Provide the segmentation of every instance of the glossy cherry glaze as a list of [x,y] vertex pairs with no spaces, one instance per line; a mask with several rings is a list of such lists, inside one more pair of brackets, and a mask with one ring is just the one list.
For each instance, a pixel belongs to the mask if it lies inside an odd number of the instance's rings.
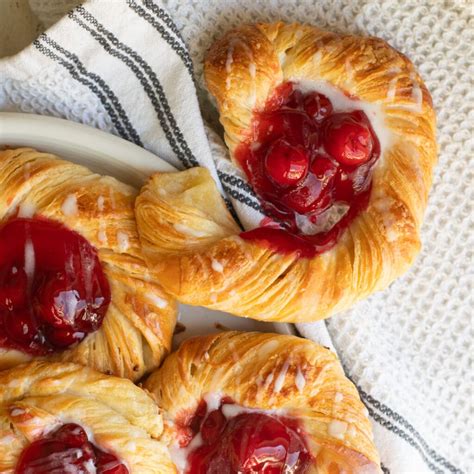
[[189,454],[187,474],[302,474],[308,471],[311,460],[311,456],[303,438],[300,434],[300,429],[296,420],[284,417],[265,414],[258,412],[243,412],[227,419],[223,414],[222,407],[232,402],[224,398],[219,409],[208,412],[206,402],[202,402],[188,426],[190,435],[183,444],[188,445],[193,438],[199,434],[202,440],[201,444]]
[[69,473],[85,474],[95,472],[99,474],[129,474],[127,467],[113,454],[104,452],[88,440],[88,436],[82,427],[76,424],[70,423],[62,426],[44,438],[35,441],[26,447],[21,454],[15,470],[15,474],[36,474]]
[[44,219],[13,218],[0,227],[0,347],[15,349],[35,355],[42,355],[63,350],[85,338],[87,334],[97,330],[101,325],[110,301],[110,288],[97,255],[97,251],[81,236],[56,222]]
[[[278,228],[265,226],[240,234],[243,239],[262,241],[275,250],[284,253],[296,252],[303,257],[310,258],[331,248],[356,216],[367,206],[370,194],[372,169],[380,155],[380,144],[365,113],[360,110],[345,112],[334,112],[332,104],[327,97],[316,92],[304,94],[291,81],[279,86],[262,111],[255,113],[249,138],[236,149],[236,157],[244,170],[266,213],[278,223]],[[320,230],[332,207],[341,204],[348,209],[339,221]],[[299,224],[303,218],[316,232],[307,232]]]

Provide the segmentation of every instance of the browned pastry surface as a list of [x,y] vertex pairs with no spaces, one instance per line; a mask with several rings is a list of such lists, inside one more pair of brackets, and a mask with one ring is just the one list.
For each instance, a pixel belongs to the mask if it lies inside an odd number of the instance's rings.
[[208,172],[198,168],[176,173],[157,173],[145,185],[136,203],[137,222],[146,258],[165,288],[180,301],[263,320],[298,322],[319,320],[346,309],[375,291],[382,290],[409,268],[420,248],[419,232],[432,180],[432,171],[436,160],[435,117],[429,92],[409,60],[380,39],[336,34],[307,25],[275,23],[243,26],[229,32],[212,46],[206,58],[205,75],[210,92],[216,99],[231,159],[237,164],[234,154],[236,147],[248,137],[253,112],[261,108],[276,86],[285,81],[324,81],[361,100],[381,107],[385,127],[390,134],[390,142],[374,168],[370,200],[367,207],[353,221],[333,248],[313,258],[301,258],[294,254],[280,254],[254,241],[244,240],[238,236],[240,230],[226,209]]
[[128,466],[131,474],[163,474],[176,472],[165,447],[158,439],[163,429],[162,417],[159,409],[148,394],[128,380],[101,374],[93,370],[74,364],[56,363],[37,361],[0,372],[0,473],[13,473],[23,449],[65,423],[74,423],[87,430],[101,449],[112,453]]
[[[51,359],[74,362],[90,366],[100,371],[136,380],[157,366],[170,348],[177,311],[176,303],[151,276],[143,257],[137,232],[134,211],[136,190],[110,177],[100,176],[79,165],[62,160],[55,156],[28,148],[0,151],[0,225],[23,209],[33,210],[36,217],[42,217],[57,221],[86,238],[97,250],[111,289],[111,302],[101,328],[90,334],[79,344],[61,353],[50,356]],[[0,368],[5,368],[30,359],[28,355],[17,351],[0,348]],[[64,211],[64,202],[73,196],[77,207],[73,213]]]
[[144,386],[153,394],[165,415],[165,433],[163,439],[170,445],[176,444],[178,420],[191,417],[202,399],[210,394],[218,394],[222,397],[229,397],[237,404],[250,409],[276,410],[299,420],[306,435],[313,459],[311,472],[326,473],[348,472],[357,473],[380,472],[378,455],[373,442],[371,427],[366,411],[353,384],[346,378],[339,362],[334,353],[308,340],[292,336],[258,333],[223,332],[218,334],[192,338],[184,342],[177,351],[166,358],[163,366],[149,377]]

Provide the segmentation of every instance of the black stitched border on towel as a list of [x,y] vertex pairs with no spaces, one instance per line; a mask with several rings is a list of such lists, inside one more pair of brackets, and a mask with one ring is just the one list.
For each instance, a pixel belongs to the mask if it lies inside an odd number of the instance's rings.
[[218,170],[217,172],[220,179],[224,182],[232,186],[237,187],[243,191],[247,192],[252,196],[256,198],[255,194],[253,190],[249,184],[242,179],[234,175]]
[[227,194],[233,198],[246,205],[263,214],[263,210],[259,204],[247,196],[236,190],[231,188],[230,186],[225,183],[222,183],[224,189]]
[[[341,361],[344,371],[346,375],[356,387],[362,400],[367,408],[371,417],[382,426],[404,440],[411,446],[418,451],[421,456],[430,469],[432,469],[435,473],[444,474],[444,471],[439,466],[441,466],[454,474],[463,474],[463,471],[456,467],[432,448],[428,444],[420,434],[406,419],[390,408],[366,392],[354,381],[346,367]],[[404,426],[413,436],[413,437],[401,428],[397,426],[388,419],[384,418],[383,414]],[[377,413],[375,410],[379,410],[382,414]],[[437,466],[433,463],[439,464]]]
[[[142,0],[145,7],[150,10],[157,14],[157,15],[182,42],[184,46],[186,44],[179,30],[172,19],[166,11],[158,6],[153,0]],[[191,62],[193,64],[188,52],[187,53]]]
[[[66,69],[73,78],[80,83],[86,86],[97,96],[110,118],[117,132],[121,137],[138,145],[143,146],[138,135],[131,125],[125,113],[121,114],[119,110],[123,110],[117,98],[100,76],[88,72],[79,60],[71,62],[55,53],[40,41],[42,40],[48,43],[53,42],[47,35],[43,33],[33,43],[38,50],[47,57]],[[120,107],[118,111],[113,108],[117,103]],[[65,52],[64,48],[60,48]]]
[[[178,126],[168,103],[162,87],[156,75],[151,68],[138,53],[122,43],[109,31],[102,26],[90,13],[80,6],[69,13],[69,17],[74,20],[77,24],[90,33],[92,37],[96,39],[109,54],[119,59],[132,70],[143,87],[146,93],[153,105],[158,117],[160,124],[171,147],[185,167],[191,167],[199,164],[191,151],[181,131]],[[74,14],[79,13],[84,18],[97,28],[97,30],[93,29],[90,25],[87,25]],[[145,71],[146,77],[136,64],[138,64]],[[150,80],[152,85],[155,90],[155,94],[148,80]]]
[[[357,387],[362,399],[366,405],[370,405],[375,409],[381,412],[381,414],[386,416],[401,424],[403,426],[412,434],[414,438],[412,438],[405,432],[406,437],[410,437],[418,447],[406,439],[405,436],[400,435],[404,439],[421,453],[421,450],[435,462],[446,468],[450,472],[457,474],[462,474],[461,470],[457,468],[445,458],[430,447],[421,435],[406,419],[390,408],[367,393],[358,386]],[[391,431],[395,431],[382,423],[381,424]],[[390,426],[394,426],[391,422],[387,420],[386,423],[390,423]]]
[[194,82],[194,75],[193,64],[188,52],[182,44],[181,44],[166,31],[162,24],[159,23],[156,19],[133,0],[127,0],[129,7],[142,18],[152,25],[161,36],[170,46],[182,60],[191,77]]
[[264,211],[257,199],[251,187],[244,181],[242,179],[224,172],[217,170],[218,176],[225,190],[231,197],[261,213],[264,214]]

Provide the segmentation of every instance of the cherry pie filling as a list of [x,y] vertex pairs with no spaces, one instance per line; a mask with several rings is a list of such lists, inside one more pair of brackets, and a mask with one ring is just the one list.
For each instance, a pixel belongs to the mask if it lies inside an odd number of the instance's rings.
[[47,436],[33,442],[25,448],[21,454],[15,470],[15,474],[32,474],[70,473],[85,474],[95,472],[99,474],[129,474],[129,470],[115,455],[103,451],[90,441],[84,429],[76,424],[70,423],[62,426]]
[[231,400],[224,398],[218,409],[209,411],[206,402],[202,401],[193,417],[187,424],[181,447],[187,447],[199,434],[202,442],[188,454],[186,474],[301,474],[307,472],[311,461],[311,457],[297,421],[290,418],[259,412],[237,411],[236,415],[225,418],[225,405],[234,405]]
[[87,334],[96,331],[101,325],[108,308],[111,296],[108,282],[103,271],[96,251],[85,238],[56,222],[40,218],[13,218],[0,227],[0,347],[19,350],[34,355],[41,355],[61,351],[85,338]]
[[368,118],[362,110],[354,110],[347,112],[335,111],[331,102],[325,95],[317,92],[303,93],[294,82],[287,82],[278,87],[262,111],[254,114],[250,135],[247,141],[240,144],[236,151],[236,158],[245,172],[267,215],[272,223],[241,234],[241,238],[263,242],[280,253],[298,252],[300,256],[310,258],[331,248],[358,214],[367,206],[370,194],[372,170],[380,155],[380,145]]

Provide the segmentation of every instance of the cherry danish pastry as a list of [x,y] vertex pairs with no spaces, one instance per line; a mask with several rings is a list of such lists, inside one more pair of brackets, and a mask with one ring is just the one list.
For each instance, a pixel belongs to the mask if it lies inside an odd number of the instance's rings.
[[28,148],[0,151],[0,369],[37,357],[74,362],[135,380],[158,365],[170,348],[176,313],[176,303],[156,282],[149,273],[140,248],[134,215],[135,190],[111,178],[99,176],[80,166]]
[[137,222],[145,256],[165,289],[184,303],[204,306],[262,320],[297,322],[318,320],[344,310],[375,291],[382,290],[409,268],[420,248],[419,232],[436,162],[435,116],[430,95],[411,62],[381,39],[335,34],[308,25],[275,23],[243,26],[227,33],[210,48],[205,63],[205,80],[217,103],[232,164],[242,179],[232,176],[231,191],[253,205],[249,213],[258,213],[259,226],[242,232],[225,207],[207,170],[193,169],[174,174],[158,173],[145,185],[136,203]]
[[150,376],[145,385],[163,409],[165,418],[164,438],[179,472],[186,474],[280,474],[380,473],[379,458],[373,443],[371,429],[366,410],[359,398],[356,388],[345,376],[335,355],[330,351],[310,341],[292,336],[257,333],[224,332],[220,334],[193,338],[184,342],[177,351],[168,357],[161,368]]

